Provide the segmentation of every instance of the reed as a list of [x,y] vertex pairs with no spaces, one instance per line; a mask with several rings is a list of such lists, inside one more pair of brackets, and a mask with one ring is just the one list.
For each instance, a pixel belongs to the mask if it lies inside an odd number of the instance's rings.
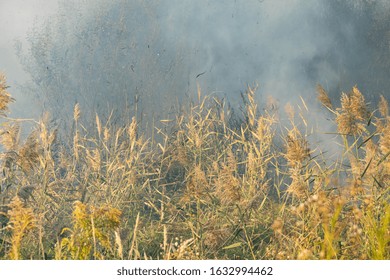
[[14,99],[8,94],[4,75],[0,75],[0,112],[4,120],[1,124],[1,133],[0,252],[1,259],[390,259],[390,210],[389,206],[390,166],[390,120],[387,100],[383,95],[376,109],[370,109],[362,93],[355,87],[348,93],[341,93],[340,106],[336,107],[323,88],[318,86],[319,100],[330,113],[337,129],[334,141],[326,144],[337,146],[341,153],[330,159],[314,141],[311,136],[327,132],[312,129],[308,120],[311,113],[305,102],[285,106],[290,121],[281,124],[277,105],[261,106],[256,103],[256,86],[247,88],[243,96],[242,116],[235,114],[225,101],[213,96],[203,96],[199,88],[198,99],[174,118],[161,121],[156,127],[153,139],[148,139],[140,129],[136,117],[120,126],[95,114],[93,122],[85,125],[82,120],[83,108],[77,103],[74,108],[73,126],[65,135],[47,115],[37,122],[31,134],[22,138],[20,121],[6,118],[8,106]]

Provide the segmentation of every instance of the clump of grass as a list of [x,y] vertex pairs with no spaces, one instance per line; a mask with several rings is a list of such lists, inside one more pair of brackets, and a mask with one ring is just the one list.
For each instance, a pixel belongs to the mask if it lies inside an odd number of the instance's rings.
[[[93,207],[89,207],[77,201],[74,206],[73,217],[73,228],[64,228],[61,234],[70,236],[62,238],[58,245],[56,259],[74,259],[78,260],[87,259],[104,259],[108,257],[122,256],[122,247],[120,237],[117,232],[120,222],[121,211],[118,210],[109,206],[97,208]],[[116,248],[115,243],[117,246],[117,251]]]
[[[64,135],[47,115],[38,122],[30,135],[23,140],[19,121],[8,120],[1,125],[2,134],[0,208],[0,258],[60,259],[390,259],[390,246],[389,237],[390,123],[387,100],[382,95],[377,110],[371,111],[360,91],[355,87],[347,94],[341,94],[341,107],[336,109],[323,87],[318,86],[319,99],[331,113],[336,124],[338,138],[328,145],[338,145],[342,151],[337,158],[328,159],[310,138],[315,133],[307,119],[310,112],[302,98],[302,105],[286,105],[290,123],[281,125],[275,100],[261,107],[256,101],[256,87],[249,87],[243,95],[242,117],[235,114],[225,101],[213,96],[202,97],[199,88],[198,99],[174,118],[162,121],[151,140],[141,131],[136,117],[127,123],[119,125],[107,114],[106,118],[96,115],[90,125],[81,122],[82,108],[78,103],[74,106],[73,127]],[[4,106],[0,108],[4,113],[12,99],[6,92],[6,84],[1,82]]]
[[9,242],[11,246],[9,254],[9,258],[13,260],[18,260],[22,258],[21,254],[22,246],[22,242],[27,233],[32,230],[35,226],[35,217],[32,209],[24,206],[22,201],[16,196],[9,205],[10,210],[8,211],[7,216],[9,220],[6,229],[11,230],[11,236]]

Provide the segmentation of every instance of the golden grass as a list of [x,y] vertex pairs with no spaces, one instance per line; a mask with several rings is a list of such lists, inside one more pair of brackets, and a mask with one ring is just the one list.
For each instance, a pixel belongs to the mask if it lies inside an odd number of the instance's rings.
[[[319,99],[332,114],[340,141],[327,144],[344,147],[337,159],[327,159],[307,136],[308,125],[303,113],[290,105],[285,108],[291,118],[287,128],[279,124],[276,105],[268,106],[261,112],[255,100],[256,88],[249,87],[244,95],[243,115],[240,120],[222,100],[211,96],[202,97],[199,89],[198,101],[174,120],[161,120],[162,126],[155,129],[161,137],[159,141],[146,139],[134,118],[127,124],[117,127],[108,120],[104,123],[96,113],[94,122],[96,127],[84,126],[80,120],[82,109],[77,103],[74,108],[73,128],[64,135],[51,125],[47,117],[38,122],[33,132],[25,139],[20,139],[20,127],[16,121],[3,122],[0,140],[3,146],[0,161],[2,165],[0,201],[0,258],[5,259],[390,259],[390,209],[389,205],[390,161],[390,120],[387,101],[382,95],[377,110],[370,111],[361,92],[355,87],[347,94],[341,94],[341,108],[334,108],[330,99],[323,88],[318,86]],[[12,99],[7,92],[4,77],[0,76],[1,101],[0,111],[4,113]],[[305,114],[310,113],[303,99]]]
[[5,116],[6,111],[7,112],[9,104],[15,100],[11,97],[11,96],[7,90],[8,87],[6,83],[6,78],[4,74],[0,72],[0,116]]
[[327,92],[325,90],[321,85],[317,85],[318,100],[322,103],[322,105],[330,109],[333,109],[333,106],[331,101],[329,97]]

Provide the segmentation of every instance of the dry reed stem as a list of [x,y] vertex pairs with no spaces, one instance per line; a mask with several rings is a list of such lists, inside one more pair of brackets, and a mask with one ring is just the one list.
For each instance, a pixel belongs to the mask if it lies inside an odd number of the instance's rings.
[[328,108],[333,109],[333,106],[331,101],[329,97],[327,92],[325,90],[321,85],[317,85],[318,100],[322,103],[322,105]]

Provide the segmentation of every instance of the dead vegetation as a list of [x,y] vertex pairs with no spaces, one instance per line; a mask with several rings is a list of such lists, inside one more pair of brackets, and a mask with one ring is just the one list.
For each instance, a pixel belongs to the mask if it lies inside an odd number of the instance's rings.
[[76,104],[74,109],[73,128],[65,139],[51,124],[48,118],[41,119],[26,139],[21,139],[19,122],[6,118],[6,111],[12,99],[8,93],[4,76],[0,76],[0,109],[3,119],[0,138],[2,145],[1,159],[0,226],[0,258],[5,259],[390,259],[390,208],[389,204],[390,158],[390,119],[387,100],[382,96],[377,110],[370,111],[362,94],[355,86],[350,93],[341,95],[341,108],[334,108],[325,90],[318,86],[319,99],[332,114],[338,129],[336,142],[327,145],[342,145],[342,151],[336,160],[326,160],[321,150],[310,146],[304,115],[300,112],[300,122],[295,117],[294,107],[288,107],[290,123],[281,129],[274,106],[269,106],[261,113],[255,101],[256,88],[248,87],[244,100],[243,118],[238,121],[224,101],[210,96],[203,97],[186,112],[176,116],[176,120],[163,120],[157,128],[161,141],[146,138],[137,128],[137,119],[120,127],[113,126],[110,121],[104,122],[96,115],[94,129],[80,123],[81,108]]

